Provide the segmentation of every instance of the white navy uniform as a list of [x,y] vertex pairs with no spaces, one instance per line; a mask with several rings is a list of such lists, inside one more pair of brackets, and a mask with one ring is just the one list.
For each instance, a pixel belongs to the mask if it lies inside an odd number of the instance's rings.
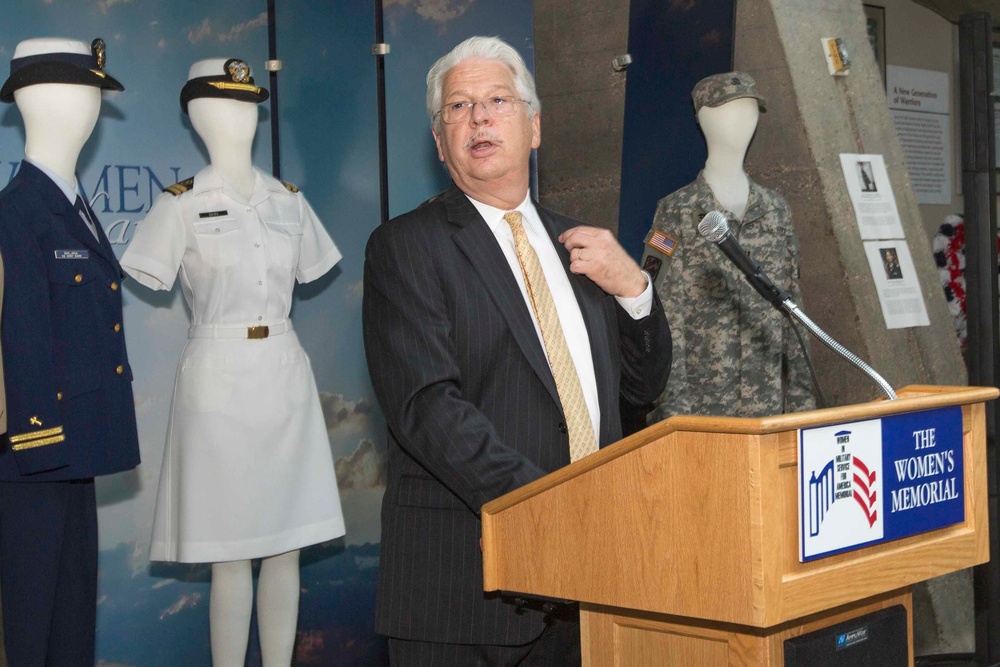
[[310,363],[290,325],[289,317],[295,280],[303,284],[326,274],[342,256],[301,193],[256,169],[253,194],[248,202],[209,165],[191,180],[172,186],[159,196],[136,232],[120,264],[137,281],[153,289],[171,290],[177,272],[193,321],[177,372],[155,510],[150,558],[157,561],[214,562],[266,557],[332,539],[345,533],[329,440]]

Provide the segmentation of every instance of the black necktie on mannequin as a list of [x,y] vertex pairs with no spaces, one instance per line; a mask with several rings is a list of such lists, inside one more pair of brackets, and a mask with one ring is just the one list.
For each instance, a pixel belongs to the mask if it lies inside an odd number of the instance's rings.
[[96,227],[98,223],[86,205],[82,197],[78,195],[75,200],[74,207],[95,238],[100,242],[100,235],[99,235]]

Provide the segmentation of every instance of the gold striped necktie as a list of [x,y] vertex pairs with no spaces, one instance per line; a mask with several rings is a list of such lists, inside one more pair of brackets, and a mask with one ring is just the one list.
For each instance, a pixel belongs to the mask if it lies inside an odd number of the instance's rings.
[[538,324],[567,425],[571,461],[575,461],[598,450],[592,422],[584,397],[580,381],[568,347],[553,299],[537,256],[528,239],[522,223],[522,214],[516,210],[504,213],[504,219],[509,225],[513,233],[515,249],[522,272],[527,293]]

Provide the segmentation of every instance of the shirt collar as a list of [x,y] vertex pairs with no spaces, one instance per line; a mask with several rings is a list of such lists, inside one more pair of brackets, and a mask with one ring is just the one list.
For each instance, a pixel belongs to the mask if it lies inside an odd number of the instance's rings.
[[[726,211],[718,201],[709,185],[705,179],[702,171],[700,171],[695,181],[696,197],[696,203],[701,209],[702,215],[714,210],[719,210],[732,216],[731,212]],[[763,207],[763,199],[761,195],[762,187],[756,183],[748,175],[749,194],[746,211],[741,222],[745,224],[755,220],[763,215],[766,211]]]
[[[511,209],[500,209],[478,201],[466,194],[467,199],[472,203],[494,233],[502,227],[507,228],[508,226],[503,216]],[[522,224],[530,233],[541,234],[539,216],[529,193],[526,193],[524,200],[514,209],[522,213]]]
[[75,205],[76,198],[79,196],[80,192],[76,184],[71,184],[67,182],[50,169],[43,165],[24,158],[24,160],[32,165],[47,176],[63,193],[71,203]]
[[[210,163],[195,175],[192,191],[195,195],[212,190],[221,190],[228,196],[238,201],[243,201],[243,197],[238,194]],[[282,183],[254,166],[253,171],[255,179],[254,190],[249,203],[255,205],[268,198],[272,192],[285,192],[285,188]]]

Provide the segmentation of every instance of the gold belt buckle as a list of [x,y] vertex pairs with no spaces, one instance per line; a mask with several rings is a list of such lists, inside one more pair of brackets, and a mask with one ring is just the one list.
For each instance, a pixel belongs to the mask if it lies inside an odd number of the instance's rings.
[[269,326],[251,326],[247,328],[247,339],[266,339],[269,335]]

